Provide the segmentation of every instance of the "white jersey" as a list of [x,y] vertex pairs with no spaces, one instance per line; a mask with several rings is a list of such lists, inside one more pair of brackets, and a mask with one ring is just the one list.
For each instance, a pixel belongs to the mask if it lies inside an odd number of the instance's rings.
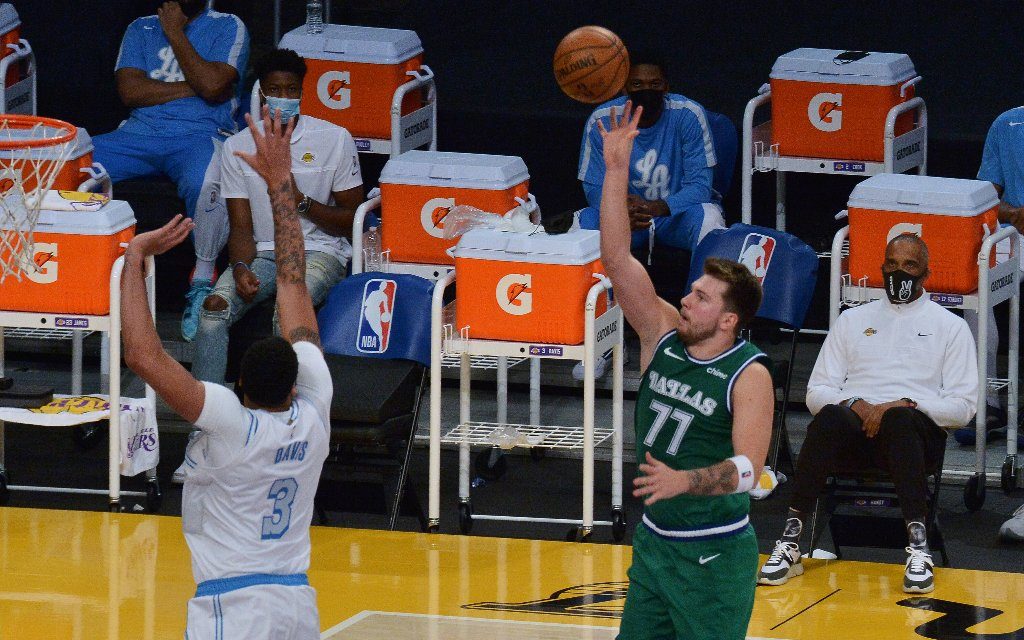
[[302,574],[308,569],[310,558],[309,527],[313,512],[313,501],[329,445],[329,412],[333,391],[330,374],[320,349],[309,342],[292,345],[298,357],[297,396],[288,411],[274,412],[244,408],[232,392],[219,385],[204,383],[206,394],[203,410],[196,424],[203,434],[189,445],[186,455],[186,472],[182,502],[183,528],[192,556],[193,575],[197,583],[224,578],[256,574]]

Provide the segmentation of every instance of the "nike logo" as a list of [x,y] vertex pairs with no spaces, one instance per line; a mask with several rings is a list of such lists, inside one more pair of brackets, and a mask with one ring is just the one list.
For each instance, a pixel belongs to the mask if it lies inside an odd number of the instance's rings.
[[690,361],[686,358],[677,355],[672,352],[670,347],[667,347],[664,352],[668,356],[681,361],[686,362]]
[[[143,28],[147,30],[151,30],[155,28],[154,26],[150,26],[144,25]],[[1011,124],[1013,124],[1012,122]]]
[[920,337],[925,337],[933,335],[933,334],[918,333],[917,335]]
[[703,565],[715,559],[721,555],[721,553],[707,557],[701,556],[699,559],[699,564]]
[[1024,125],[1024,122],[1008,122],[1009,126],[1015,126]]

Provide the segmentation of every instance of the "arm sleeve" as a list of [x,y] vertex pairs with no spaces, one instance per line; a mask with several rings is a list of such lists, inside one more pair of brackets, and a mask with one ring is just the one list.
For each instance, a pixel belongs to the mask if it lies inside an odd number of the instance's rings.
[[1001,188],[1007,185],[1000,159],[1000,142],[1001,134],[1000,130],[1001,118],[997,118],[990,128],[987,135],[980,167],[978,173],[978,179],[987,181],[997,185]]
[[673,171],[682,171],[683,179],[678,189],[665,199],[672,214],[677,214],[690,205],[712,201],[712,167],[717,164],[710,130],[704,112],[696,113],[684,109],[677,133],[677,142],[683,150],[681,167],[673,167]]
[[844,315],[840,315],[835,326],[827,335],[808,381],[805,402],[812,415],[816,415],[825,405],[838,403],[846,399],[842,390],[848,374],[848,356]]
[[114,71],[124,68],[136,68],[144,71],[148,71],[145,59],[144,45],[141,33],[140,24],[138,20],[131,23],[126,30],[123,37]]
[[235,394],[223,386],[203,381],[205,392],[205,399],[203,409],[195,424],[209,439],[209,449],[205,457],[212,466],[219,466],[230,460],[234,453],[243,447],[248,437],[250,422],[250,417]]
[[221,155],[221,196],[226,198],[249,199],[241,166],[242,160],[234,155],[235,148],[229,145],[230,141],[224,145]]
[[223,26],[217,34],[207,55],[209,55],[208,62],[220,62],[228,64],[238,70],[240,76],[244,71],[244,67],[247,61],[249,52],[249,37],[243,22],[236,16],[231,15],[221,18]]
[[687,172],[680,189],[664,199],[669,208],[671,216],[682,213],[691,205],[709,202],[713,199],[711,186],[713,171],[710,167]]
[[298,373],[296,381],[296,385],[299,397],[312,403],[325,420],[325,426],[329,427],[330,408],[333,396],[333,382],[322,352],[316,345],[308,342],[300,341],[292,345],[297,356],[298,362]]
[[965,321],[959,318],[950,334],[942,362],[942,385],[937,398],[918,401],[918,409],[926,414],[940,427],[957,428],[965,426],[976,413],[978,394],[978,385],[977,352],[974,339]]
[[599,209],[605,171],[603,155],[603,143],[598,126],[598,119],[596,112],[588,121],[584,131],[581,147],[578,171],[578,178],[582,183],[585,196],[590,206]]
[[332,187],[332,192],[339,192],[360,186],[362,182],[361,171],[357,152],[353,138],[347,130],[342,130],[339,141],[341,158],[334,176]]

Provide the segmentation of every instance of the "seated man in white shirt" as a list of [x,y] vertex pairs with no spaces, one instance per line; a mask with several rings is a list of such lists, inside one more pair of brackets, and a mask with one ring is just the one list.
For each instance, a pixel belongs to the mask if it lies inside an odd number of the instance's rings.
[[975,413],[979,393],[975,342],[964,320],[930,300],[921,283],[929,276],[927,246],[918,236],[906,234],[892,239],[886,249],[882,270],[887,298],[845,311],[830,330],[809,379],[806,402],[814,416],[797,462],[794,492],[783,534],[761,571],[758,583],[776,586],[803,572],[799,545],[802,531],[832,473],[878,467],[891,474],[907,526],[909,545],[902,590],[909,593],[927,593],[935,588],[925,526],[928,470],[942,464],[947,430],[964,426]]

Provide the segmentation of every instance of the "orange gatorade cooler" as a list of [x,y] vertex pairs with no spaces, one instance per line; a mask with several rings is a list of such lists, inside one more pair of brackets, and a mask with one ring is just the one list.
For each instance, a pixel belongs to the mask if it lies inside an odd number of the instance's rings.
[[[83,127],[76,127],[77,131],[66,159],[50,188],[57,190],[96,190],[89,185],[103,183],[108,187],[110,183],[102,166],[93,163],[94,147],[89,133]],[[60,161],[61,155],[61,146],[45,146],[34,149],[31,153],[32,159],[41,159],[45,162],[40,166],[40,174],[46,174],[52,169],[47,167],[46,160]],[[25,157],[25,149],[6,150],[0,149],[0,167],[28,167],[19,161]],[[27,138],[33,135],[30,130],[11,129],[11,138],[23,136]],[[35,185],[34,177],[22,174],[26,184],[26,189],[32,189]]]
[[391,159],[385,164],[380,176],[382,229],[382,248],[390,251],[391,261],[447,265],[454,264],[454,260],[446,251],[457,243],[457,238],[448,240],[443,237],[445,215],[456,205],[469,205],[486,212],[502,215],[522,204],[532,207],[534,203],[529,193],[529,175],[525,164],[520,157],[477,154],[412,150]]
[[[7,45],[18,44],[20,40],[20,28],[21,24],[19,16],[14,6],[10,3],[0,3],[0,59],[14,53]],[[16,83],[20,78],[20,72],[16,65],[8,69],[5,81],[7,87]]]
[[[914,97],[913,82],[917,77],[912,60],[905,54],[801,48],[780,56],[773,66],[770,77],[772,100],[772,144],[778,144],[780,155],[871,161],[884,161],[884,133],[886,117],[891,108]],[[902,135],[913,127],[913,112],[908,112],[897,118],[895,135]]]
[[97,211],[58,211],[42,210],[34,232],[34,268],[21,270],[21,280],[9,276],[0,287],[0,309],[12,311],[104,315],[109,314],[109,279],[112,266],[124,250],[119,246],[134,237],[135,219],[131,207],[125,201],[111,201]]
[[[285,34],[278,47],[294,50],[306,60],[307,72],[303,85],[301,112],[343,126],[355,137],[359,151],[369,150],[369,142],[361,139],[391,139],[391,105],[396,89],[412,79],[407,73],[422,67],[422,43],[414,31],[329,24],[324,24],[322,34],[307,34],[304,25]],[[402,104],[401,115],[406,115],[421,106],[418,92],[406,94]]]
[[[584,340],[584,312],[587,293],[596,281],[594,273],[604,273],[600,260],[599,231],[581,230],[560,235],[530,234],[477,229],[464,233],[455,249],[455,261],[457,277],[456,311],[456,329],[468,326],[470,338],[562,344],[581,344]],[[598,297],[597,316],[605,312],[606,295]]]
[[855,284],[865,275],[869,286],[882,287],[881,270],[885,248],[890,239],[904,233],[919,234],[929,248],[931,275],[924,284],[929,291],[961,294],[974,292],[978,286],[977,256],[984,238],[997,230],[998,195],[990,182],[985,181],[899,174],[878,174],[856,185],[848,202],[850,241],[849,271]]

